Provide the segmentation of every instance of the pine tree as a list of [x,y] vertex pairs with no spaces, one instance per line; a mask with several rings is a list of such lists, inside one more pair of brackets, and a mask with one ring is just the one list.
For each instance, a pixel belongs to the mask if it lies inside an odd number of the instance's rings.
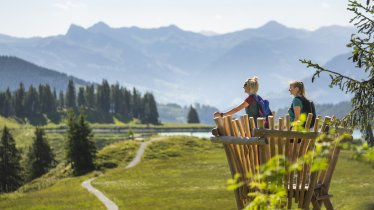
[[94,110],[96,109],[95,94],[95,90],[94,85],[87,85],[85,89],[85,94],[86,106],[90,109]]
[[121,108],[122,96],[119,84],[117,82],[116,84],[111,86],[111,102],[112,112],[115,113],[120,113]]
[[36,127],[34,140],[31,147],[29,149],[27,156],[27,163],[26,167],[27,179],[29,181],[39,177],[47,172],[51,168],[55,166],[56,162],[54,158],[54,155],[49,145],[44,136],[45,136],[44,130]]
[[65,99],[63,91],[60,91],[59,94],[59,107],[62,111],[64,109],[65,105],[64,97]]
[[15,115],[18,117],[24,117],[24,111],[25,93],[25,89],[23,83],[21,82],[19,86],[19,89],[16,90],[14,97],[14,107]]
[[149,93],[145,93],[143,100],[144,108],[144,114],[142,118],[142,123],[144,123],[159,124],[158,117],[159,117],[157,108],[156,103],[154,99],[153,94]]
[[0,192],[10,192],[15,190],[21,185],[22,181],[20,175],[21,170],[20,163],[20,154],[16,147],[15,142],[6,125],[3,130],[2,135],[0,142]]
[[187,122],[190,123],[200,123],[200,122],[197,111],[191,106],[190,107],[187,118]]
[[132,116],[130,117],[134,117],[139,119],[141,116],[142,108],[141,104],[142,104],[141,94],[134,88],[133,89],[133,93],[131,99],[131,112]]
[[39,112],[39,98],[37,90],[31,85],[28,90],[26,94],[25,101],[25,114],[26,116],[30,116],[38,112]]
[[73,80],[69,80],[67,90],[66,92],[65,103],[66,108],[71,109],[75,109],[76,107],[76,93],[75,86]]
[[99,111],[103,113],[109,113],[110,107],[110,87],[107,81],[105,80],[103,80],[101,85],[98,86],[97,96],[97,100],[98,110]]
[[12,95],[8,87],[5,93],[5,99],[3,109],[4,116],[7,117],[12,116],[14,113]]
[[329,74],[331,80],[330,87],[336,86],[346,93],[350,93],[354,95],[351,100],[352,108],[348,115],[343,118],[343,124],[355,128],[359,128],[365,135],[366,139],[370,145],[374,146],[374,137],[372,127],[374,123],[374,64],[373,66],[374,58],[374,8],[374,2],[367,0],[366,3],[361,3],[357,1],[350,0],[347,9],[356,15],[349,21],[357,27],[357,33],[351,35],[350,41],[347,45],[347,47],[352,48],[352,55],[350,58],[357,68],[367,73],[369,77],[364,80],[357,80],[349,76],[349,74],[342,74],[323,67],[307,59],[299,60],[303,63],[306,64],[308,68],[314,68],[315,72],[312,78],[312,82],[322,74],[325,73]]
[[48,84],[46,85],[41,85],[39,86],[40,94],[39,98],[40,98],[41,109],[41,113],[51,113],[56,112],[56,103],[53,94],[49,85]]
[[130,119],[132,117],[131,110],[131,101],[132,95],[131,97],[131,92],[129,91],[125,88],[123,88],[121,92],[122,92],[122,97],[123,99],[121,105],[121,113],[128,119]]
[[72,164],[72,168],[77,175],[87,172],[95,168],[94,161],[96,154],[96,148],[94,143],[92,140],[93,135],[91,130],[88,124],[86,123],[83,109],[81,109],[81,114],[77,118],[74,113],[74,112],[70,110],[68,116],[68,127],[67,136],[68,140],[67,149],[67,158],[68,162]]
[[85,92],[84,87],[80,87],[78,93],[78,97],[77,101],[78,103],[78,107],[86,107],[86,102],[85,98],[84,93]]

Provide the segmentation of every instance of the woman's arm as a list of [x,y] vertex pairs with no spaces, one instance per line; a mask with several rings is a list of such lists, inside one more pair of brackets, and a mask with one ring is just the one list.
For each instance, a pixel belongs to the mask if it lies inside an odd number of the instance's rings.
[[301,107],[299,106],[294,106],[293,109],[295,116],[294,122],[298,121],[301,113]]
[[[239,105],[236,107],[226,112],[221,113],[224,115],[221,116],[226,116],[234,114],[241,110],[245,108],[249,105],[245,100],[244,102]],[[221,115],[222,114],[219,112],[217,112],[213,114],[215,115],[213,116],[217,117]]]

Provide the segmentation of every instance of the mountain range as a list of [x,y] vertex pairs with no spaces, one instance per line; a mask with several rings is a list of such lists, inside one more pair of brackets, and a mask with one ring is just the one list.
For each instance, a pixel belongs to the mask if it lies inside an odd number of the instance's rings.
[[99,22],[90,27],[86,28],[72,24],[66,34],[46,37],[18,38],[0,34],[0,55],[16,56],[41,66],[92,82],[100,82],[104,78],[111,82],[118,82],[126,87],[135,86],[142,91],[150,91],[154,93],[156,100],[162,103],[173,103],[188,105],[196,103],[207,104],[223,109],[227,109],[242,101],[245,96],[242,89],[242,85],[247,78],[255,75],[260,78],[260,94],[269,99],[274,109],[285,106],[291,100],[287,92],[289,80],[305,80],[309,95],[320,103],[336,103],[347,99],[344,94],[339,94],[340,90],[328,88],[328,75],[321,75],[327,79],[321,79],[318,84],[308,82],[313,71],[308,70],[297,60],[304,58],[310,59],[333,69],[344,67],[344,71],[354,72],[353,77],[358,71],[351,71],[354,67],[348,59],[350,50],[345,45],[349,40],[351,34],[355,32],[354,28],[337,26],[324,27],[313,31],[291,28],[274,21],[272,21],[258,28],[247,29],[226,34],[208,35],[183,30],[174,25],[150,29],[135,27],[112,28],[103,22]]

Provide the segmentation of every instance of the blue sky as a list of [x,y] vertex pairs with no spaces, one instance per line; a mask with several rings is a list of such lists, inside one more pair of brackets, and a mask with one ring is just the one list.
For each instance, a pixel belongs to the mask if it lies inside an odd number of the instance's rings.
[[137,26],[145,28],[153,28],[173,24],[183,29],[197,32],[202,31],[214,31],[220,33],[225,33],[250,28],[258,27],[271,20],[275,20],[289,27],[300,28],[311,30],[324,26],[333,25],[348,25],[352,14],[346,10],[348,0],[229,0],[0,0],[0,34],[4,34],[21,37],[44,36],[64,34],[72,23],[85,27],[89,27],[97,22],[102,21],[113,27],[122,27]]

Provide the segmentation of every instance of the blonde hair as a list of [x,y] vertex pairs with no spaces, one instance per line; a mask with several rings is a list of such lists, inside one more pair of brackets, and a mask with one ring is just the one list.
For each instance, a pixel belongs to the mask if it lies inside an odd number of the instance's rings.
[[250,92],[256,94],[259,88],[258,78],[259,77],[255,76],[251,78],[249,78],[245,81],[245,85],[249,87],[250,88]]
[[296,80],[289,82],[290,85],[294,87],[297,87],[299,89],[299,93],[297,93],[304,97],[306,98],[306,94],[305,89],[303,82],[299,81],[294,81]]

